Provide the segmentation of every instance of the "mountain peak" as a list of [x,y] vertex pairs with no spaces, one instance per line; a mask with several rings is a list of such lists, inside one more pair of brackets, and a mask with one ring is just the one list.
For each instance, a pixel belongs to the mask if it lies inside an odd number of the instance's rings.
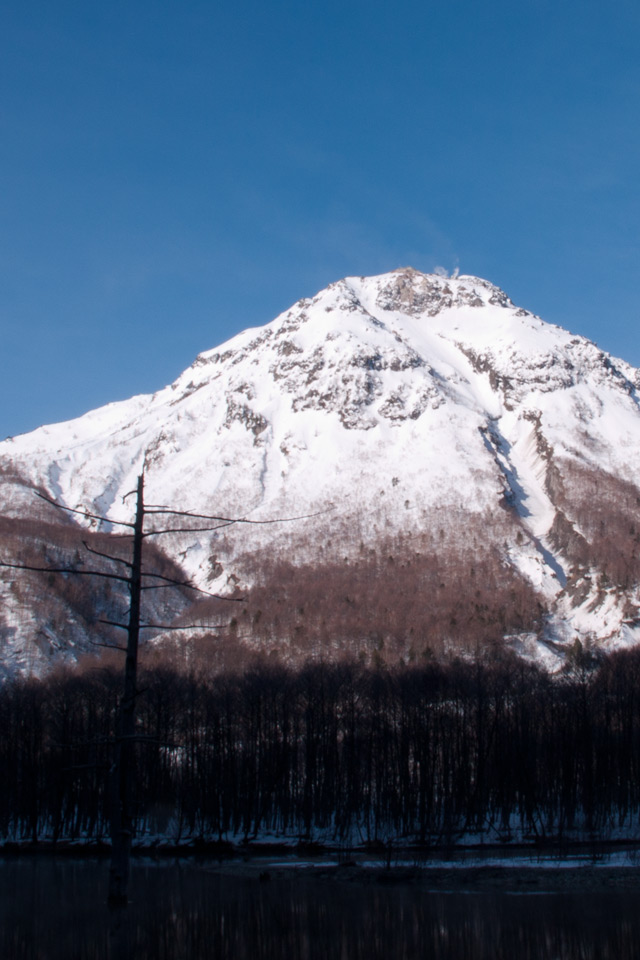
[[356,288],[360,285],[366,290],[376,289],[376,305],[386,311],[394,311],[416,316],[423,314],[434,316],[445,309],[464,306],[479,307],[490,305],[513,307],[511,300],[500,288],[481,278],[466,275],[454,277],[423,273],[410,266],[375,277],[365,278],[348,278],[346,282]]

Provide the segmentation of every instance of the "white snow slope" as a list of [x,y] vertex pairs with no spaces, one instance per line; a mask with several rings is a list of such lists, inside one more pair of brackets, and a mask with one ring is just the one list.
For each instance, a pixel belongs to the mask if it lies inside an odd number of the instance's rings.
[[515,307],[501,289],[471,275],[450,279],[405,268],[381,276],[346,278],[296,305],[264,327],[247,330],[216,349],[202,353],[174,383],[155,394],[108,405],[69,422],[44,427],[0,443],[0,500],[5,517],[27,515],[34,485],[66,505],[118,519],[131,519],[131,500],[122,501],[144,467],[147,502],[201,512],[260,519],[317,514],[308,520],[257,527],[236,527],[229,533],[175,535],[162,546],[200,585],[219,590],[243,577],[241,556],[260,550],[311,563],[331,551],[347,555],[353,544],[422,529],[449,512],[483,515],[506,505],[516,518],[520,536],[502,545],[505,560],[530,581],[544,599],[548,620],[538,636],[513,640],[521,651],[543,656],[577,636],[613,647],[640,639],[632,620],[637,596],[588,583],[578,602],[565,588],[575,571],[550,534],[558,512],[548,471],[572,462],[632,484],[640,467],[639,371],[601,351],[593,343]]

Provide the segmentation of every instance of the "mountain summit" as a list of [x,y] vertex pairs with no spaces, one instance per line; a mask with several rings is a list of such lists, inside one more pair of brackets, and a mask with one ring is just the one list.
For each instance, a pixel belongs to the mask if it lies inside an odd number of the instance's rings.
[[[205,352],[171,385],[156,393],[105,406],[73,421],[44,427],[0,444],[0,496],[11,557],[34,545],[38,532],[25,526],[37,513],[32,492],[37,489],[64,504],[117,520],[130,519],[131,502],[122,500],[144,468],[149,501],[198,512],[259,520],[305,516],[301,521],[204,533],[177,533],[161,540],[165,556],[204,588],[224,593],[242,587],[247,595],[245,642],[290,654],[329,649],[409,658],[449,649],[507,642],[523,653],[556,664],[575,643],[614,646],[638,641],[640,500],[636,479],[640,465],[639,371],[601,351],[596,345],[516,307],[501,289],[475,276],[448,278],[404,268],[376,277],[349,277],[300,302],[265,326],[245,331],[219,347]],[[40,612],[34,614],[34,574],[5,578],[2,629],[8,663],[40,665],[52,651],[68,657],[85,648],[92,630],[92,614],[73,611],[55,627],[39,593]],[[110,524],[94,524],[96,536],[114,536]],[[54,603],[59,621],[66,602],[58,589]],[[61,527],[69,544],[75,524],[65,520]],[[49,510],[42,523],[61,523]],[[278,595],[279,613],[268,602]]]

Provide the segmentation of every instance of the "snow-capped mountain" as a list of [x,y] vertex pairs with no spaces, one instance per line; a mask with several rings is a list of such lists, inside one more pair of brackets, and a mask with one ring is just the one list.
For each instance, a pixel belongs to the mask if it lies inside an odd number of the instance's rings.
[[[364,636],[395,637],[394,653],[404,657],[460,639],[461,621],[470,644],[475,624],[497,618],[485,594],[489,581],[503,611],[519,589],[526,609],[503,617],[498,631],[523,653],[552,659],[577,637],[611,647],[640,639],[634,620],[638,611],[640,491],[635,485],[640,463],[640,372],[591,343],[516,307],[499,288],[480,278],[430,276],[409,268],[376,277],[352,277],[339,281],[260,328],[248,330],[201,356],[172,384],[155,394],[112,404],[69,422],[44,427],[0,444],[0,501],[6,524],[42,514],[32,492],[37,488],[64,505],[117,520],[131,519],[131,499],[122,500],[144,469],[147,502],[205,514],[286,522],[165,535],[157,545],[201,587],[212,591],[259,590],[282,581],[282,565],[325,579],[327,610],[356,600],[335,596],[336,570],[360,571],[358,631]],[[37,628],[17,572],[5,577],[3,614],[7,657],[21,659]],[[321,589],[302,626],[270,614],[254,634],[262,641],[290,643],[292,630],[341,632],[336,620],[325,617]],[[397,598],[410,580],[411,610],[425,609],[420,639],[405,615],[398,620],[392,603],[373,611],[364,594],[375,555],[375,582],[391,584]],[[59,646],[83,647],[85,621]],[[111,525],[93,523],[95,536],[113,533]],[[302,608],[291,585],[285,603]],[[62,633],[47,627],[50,644]]]

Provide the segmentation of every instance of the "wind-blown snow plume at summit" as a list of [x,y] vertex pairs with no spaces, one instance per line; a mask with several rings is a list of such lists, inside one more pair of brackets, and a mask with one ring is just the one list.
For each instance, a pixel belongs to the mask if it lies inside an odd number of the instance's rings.
[[[640,493],[634,482],[640,466],[639,373],[586,341],[515,306],[501,289],[478,277],[427,275],[407,267],[378,277],[349,277],[300,302],[265,326],[247,331],[200,355],[174,383],[155,394],[108,405],[70,422],[45,427],[0,444],[5,553],[15,557],[38,540],[33,518],[40,515],[54,549],[56,523],[70,544],[79,527],[34,504],[36,488],[59,502],[116,520],[130,519],[131,504],[123,499],[144,467],[148,501],[215,515],[261,519],[307,516],[301,521],[204,533],[177,533],[159,543],[169,561],[209,591],[228,592],[241,588],[247,595],[245,642],[283,653],[362,651],[400,658],[500,641],[552,664],[576,638],[608,647],[636,641],[639,579]],[[68,657],[87,647],[96,613],[78,611],[54,586],[35,588],[34,574],[15,575],[2,584],[5,658],[17,666],[45,663],[52,650]],[[162,601],[178,617],[190,601]],[[110,525],[95,526],[95,536],[114,536]],[[279,613],[268,607],[272,597],[280,597]]]

